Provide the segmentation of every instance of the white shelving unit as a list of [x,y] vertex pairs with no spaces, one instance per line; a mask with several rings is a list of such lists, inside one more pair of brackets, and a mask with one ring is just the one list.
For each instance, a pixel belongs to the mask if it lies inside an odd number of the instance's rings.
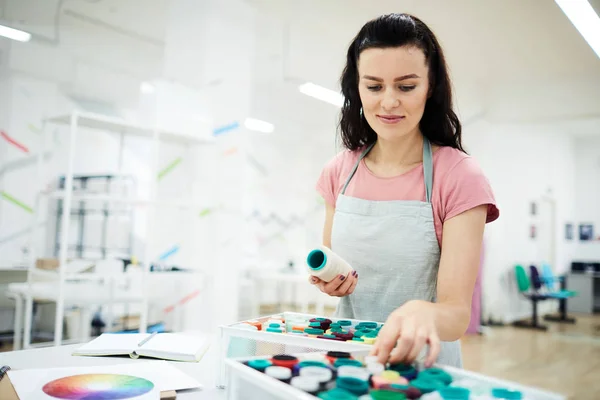
[[[46,119],[44,123],[44,133],[49,124],[69,126],[68,156],[64,190],[52,191],[40,190],[37,198],[32,227],[40,226],[38,206],[42,196],[63,200],[63,212],[61,218],[59,264],[57,271],[44,271],[36,268],[36,253],[34,243],[35,229],[31,230],[31,247],[28,274],[29,289],[26,298],[23,342],[25,348],[30,348],[33,299],[33,279],[38,276],[57,281],[57,288],[54,339],[54,345],[58,346],[62,343],[65,299],[65,281],[71,279],[86,279],[85,274],[71,274],[66,272],[69,231],[69,211],[73,200],[100,200],[111,203],[124,203],[148,206],[148,222],[146,226],[146,241],[142,279],[142,308],[140,320],[140,332],[146,332],[148,321],[148,298],[147,285],[151,259],[151,254],[148,243],[152,243],[153,221],[156,206],[193,210],[199,210],[200,206],[195,198],[183,201],[178,198],[171,200],[157,200],[156,180],[150,178],[150,198],[131,198],[102,195],[84,195],[73,193],[74,162],[77,151],[77,138],[84,133],[82,128],[114,133],[120,135],[119,158],[119,173],[123,164],[124,140],[126,136],[142,137],[152,141],[152,153],[150,165],[151,176],[156,176],[160,143],[165,142],[177,144],[187,148],[200,145],[209,145],[214,143],[212,136],[201,137],[159,129],[158,127],[133,124],[122,120],[101,115],[75,111],[69,114]],[[37,160],[38,184],[40,188],[44,181],[44,156],[47,152],[48,134],[44,134],[44,147],[40,152]]]

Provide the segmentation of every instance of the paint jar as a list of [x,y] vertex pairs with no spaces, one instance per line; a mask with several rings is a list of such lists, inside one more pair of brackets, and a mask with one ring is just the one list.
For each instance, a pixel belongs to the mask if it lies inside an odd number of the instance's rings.
[[325,246],[320,246],[320,247],[309,252],[306,262],[307,262],[307,268],[310,274],[317,277],[325,282],[329,282],[341,275],[346,276],[354,270],[349,263],[333,252],[332,250]]
[[368,381],[370,377],[369,371],[365,368],[350,365],[340,366],[337,370],[337,377],[352,377],[363,380]]

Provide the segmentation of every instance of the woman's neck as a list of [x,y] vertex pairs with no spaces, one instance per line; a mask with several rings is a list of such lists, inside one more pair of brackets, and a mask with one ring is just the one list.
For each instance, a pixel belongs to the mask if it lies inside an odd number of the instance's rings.
[[394,141],[387,141],[379,138],[368,155],[368,157],[372,163],[382,167],[399,168],[412,166],[416,163],[422,162],[423,144],[423,136],[418,130],[416,132]]

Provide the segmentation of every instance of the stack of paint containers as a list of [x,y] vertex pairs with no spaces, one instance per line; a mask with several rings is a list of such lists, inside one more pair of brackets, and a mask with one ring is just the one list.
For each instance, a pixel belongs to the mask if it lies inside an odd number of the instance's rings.
[[314,354],[298,356],[282,354],[268,358],[245,361],[247,366],[324,400],[372,400],[387,399],[460,400],[486,400],[507,399],[523,400],[522,393],[504,388],[493,388],[481,393],[474,392],[475,386],[467,387],[461,385],[461,380],[454,382],[454,378],[445,370],[438,368],[419,369],[414,365],[401,364],[393,365],[386,365],[379,363],[376,357],[355,358],[350,353],[331,351],[325,354]]
[[[335,322],[328,318],[320,317],[304,317],[301,315],[294,315],[285,320],[280,316],[272,316],[258,324],[258,329],[266,332],[273,333],[288,334],[328,340],[357,342],[367,344],[374,344],[381,328],[383,325],[376,322],[366,321],[353,323],[351,320],[337,320]],[[248,323],[256,325],[256,321],[248,321]]]

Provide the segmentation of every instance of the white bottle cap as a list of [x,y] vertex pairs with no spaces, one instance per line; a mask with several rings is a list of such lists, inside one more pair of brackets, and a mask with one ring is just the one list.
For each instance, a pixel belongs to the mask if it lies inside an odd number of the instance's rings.
[[332,371],[328,368],[316,366],[310,366],[306,367],[300,368],[299,375],[303,377],[310,377],[317,380],[321,383],[327,382],[332,379]]
[[292,375],[292,371],[288,368],[279,366],[270,366],[265,369],[265,374],[279,380],[285,380],[290,379]]
[[291,385],[297,388],[306,392],[313,393],[318,392],[320,387],[320,383],[318,379],[314,377],[308,376],[297,376],[291,379]]

